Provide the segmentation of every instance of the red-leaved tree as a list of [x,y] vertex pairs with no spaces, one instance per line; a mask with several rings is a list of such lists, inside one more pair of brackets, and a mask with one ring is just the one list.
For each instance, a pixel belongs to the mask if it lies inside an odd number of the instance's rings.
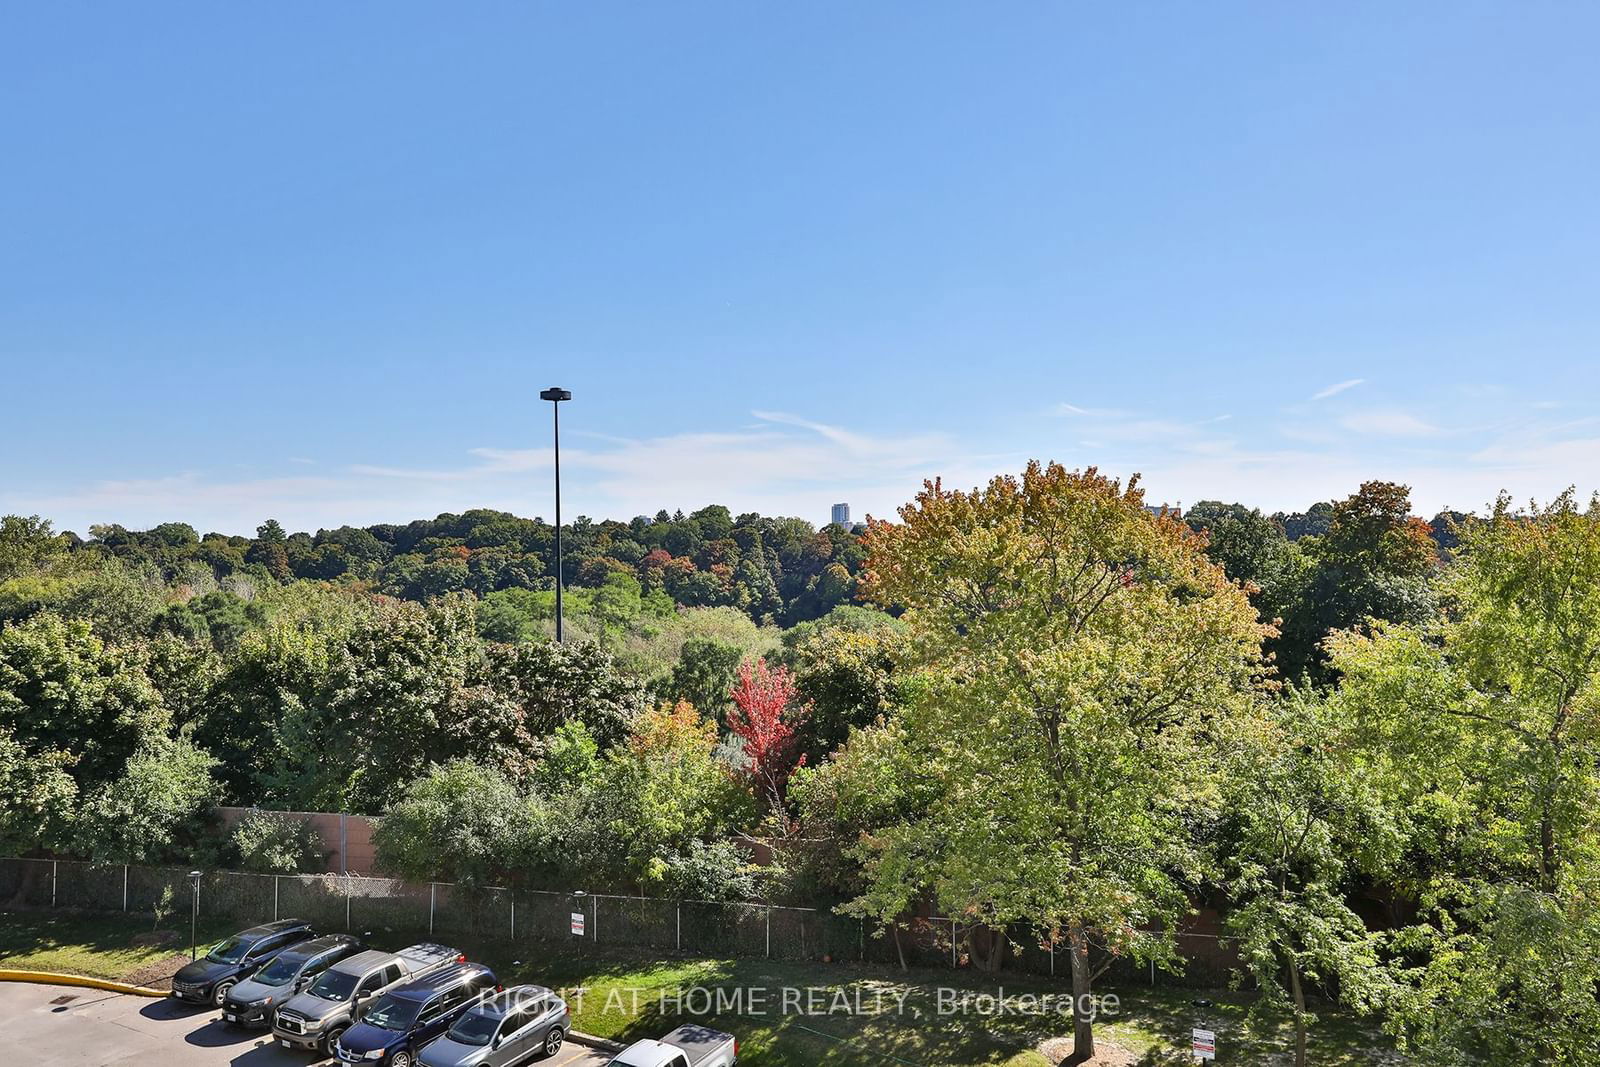
[[742,741],[745,756],[749,761],[746,773],[755,789],[767,799],[780,822],[786,822],[783,800],[784,789],[792,772],[805,761],[803,756],[796,757],[799,746],[796,732],[810,712],[810,705],[799,702],[794,678],[784,666],[771,671],[763,659],[744,661],[740,666],[737,681],[730,694],[735,706],[728,714],[729,729]]

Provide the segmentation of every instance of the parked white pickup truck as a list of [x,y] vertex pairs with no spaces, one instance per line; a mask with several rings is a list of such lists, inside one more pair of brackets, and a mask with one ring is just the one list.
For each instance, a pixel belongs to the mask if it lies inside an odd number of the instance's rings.
[[659,1040],[639,1040],[610,1061],[611,1067],[734,1067],[737,1061],[738,1043],[732,1035],[701,1026],[684,1025]]

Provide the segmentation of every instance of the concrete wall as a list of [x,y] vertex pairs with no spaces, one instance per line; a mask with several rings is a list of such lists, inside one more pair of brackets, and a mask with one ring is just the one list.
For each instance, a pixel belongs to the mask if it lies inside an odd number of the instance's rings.
[[[309,823],[321,839],[326,856],[325,873],[349,872],[366,875],[381,873],[375,870],[375,855],[372,839],[374,820],[367,816],[312,812],[280,812]],[[230,828],[253,809],[241,807],[220,807],[216,810],[225,827]]]

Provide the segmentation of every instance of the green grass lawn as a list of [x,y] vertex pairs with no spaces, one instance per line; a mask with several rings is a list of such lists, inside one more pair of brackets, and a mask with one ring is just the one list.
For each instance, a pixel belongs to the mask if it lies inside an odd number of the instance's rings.
[[[905,975],[850,966],[756,960],[673,960],[642,962],[634,958],[556,952],[519,963],[499,961],[504,981],[535,981],[569,990],[577,1029],[621,1040],[655,1036],[685,1022],[700,1021],[741,1036],[741,1062],[760,1067],[801,1067],[812,1063],[848,1067],[896,1063],[944,1067],[985,1064],[1040,1067],[1048,1061],[1035,1050],[1045,1039],[1070,1035],[1070,1021],[1061,1013],[992,1015],[940,1011],[939,989],[994,994],[1001,985],[1007,997],[1065,993],[1063,985],[1012,973],[997,979],[969,972],[921,971]],[[1266,1065],[1286,1061],[1293,1033],[1287,1019],[1253,1022],[1248,1016],[1250,996],[1231,992],[1122,986],[1104,989],[1121,997],[1119,1015],[1102,1021],[1097,1032],[1151,1063],[1186,1062],[1191,1028],[1201,1024],[1219,1033],[1221,1063]],[[1311,1063],[1365,1067],[1394,1057],[1392,1047],[1372,1027],[1330,1010],[1313,1029]],[[814,991],[813,1011],[785,1011],[779,991],[785,987]],[[737,991],[772,990],[756,1011]],[[709,990],[711,1011],[681,995],[686,990]],[[715,991],[724,991],[725,1006],[719,1011]]]
[[[182,924],[182,945],[136,946],[131,942],[135,935],[151,930],[148,917],[80,915],[63,912],[0,912],[0,968],[53,971],[121,981],[145,967],[189,948],[187,923]],[[230,923],[202,920],[198,932],[202,947],[231,933]]]
[[[843,964],[721,959],[648,959],[636,954],[579,951],[569,944],[484,942],[442,937],[494,967],[504,983],[535,982],[568,991],[578,1030],[622,1040],[659,1035],[686,1021],[702,1022],[739,1035],[742,1063],[752,1067],[864,1067],[896,1063],[921,1067],[1043,1067],[1048,1062],[1036,1049],[1046,1039],[1070,1034],[1070,1021],[1061,1013],[991,1015],[940,1011],[939,989],[994,994],[1001,985],[1007,996],[1065,994],[1065,985],[1010,972],[997,979],[969,971],[919,970],[907,974]],[[1102,1021],[1096,1031],[1151,1063],[1185,1063],[1190,1027],[1204,1024],[1219,1034],[1219,1064],[1285,1064],[1292,1033],[1286,1020],[1251,1022],[1246,994],[1126,985],[1099,990],[1120,996],[1120,1013]],[[120,979],[172,953],[174,948],[135,948],[131,937],[149,929],[148,918],[29,912],[0,914],[0,967],[53,970]],[[1326,1067],[1351,1067],[1401,1061],[1371,1027],[1329,1009],[1313,1029],[1311,1062]],[[378,947],[395,947],[420,938],[395,931],[372,937]],[[202,944],[230,933],[229,923],[202,922]],[[785,987],[801,991],[788,1003],[783,1001]]]

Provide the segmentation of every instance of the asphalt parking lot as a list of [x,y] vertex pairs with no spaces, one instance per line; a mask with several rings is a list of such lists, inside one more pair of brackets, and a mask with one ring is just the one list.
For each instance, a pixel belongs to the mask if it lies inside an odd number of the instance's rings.
[[[157,1063],[164,1067],[306,1067],[314,1062],[333,1063],[274,1045],[266,1032],[224,1026],[213,1009],[182,1005],[170,1000],[128,996],[88,989],[0,982],[0,1059],[7,1067],[57,1065],[80,1067]],[[605,1054],[569,1043],[553,1058],[529,1061],[537,1067],[599,1067],[609,1060]]]

